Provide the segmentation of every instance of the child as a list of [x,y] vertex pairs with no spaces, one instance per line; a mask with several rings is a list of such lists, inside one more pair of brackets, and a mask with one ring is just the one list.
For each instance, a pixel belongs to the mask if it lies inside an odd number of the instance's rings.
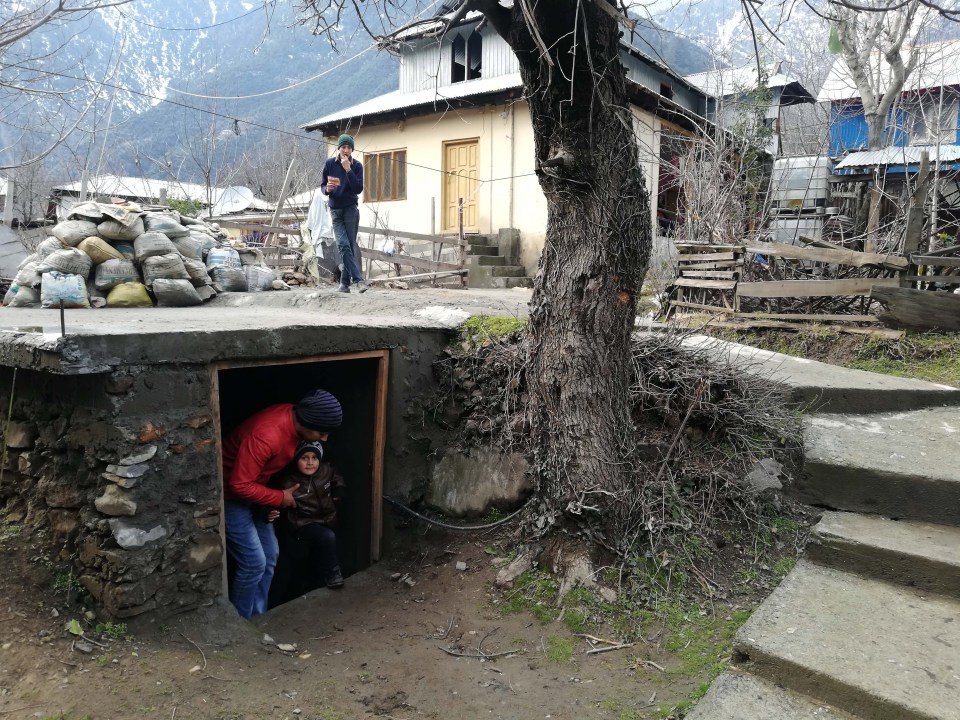
[[344,482],[329,463],[322,463],[323,449],[319,442],[300,442],[295,452],[293,464],[271,481],[271,485],[282,490],[300,484],[293,496],[297,507],[282,509],[277,527],[283,562],[279,564],[271,593],[278,604],[324,584],[329,588],[342,588],[344,583],[336,552],[336,536],[333,529],[336,525],[337,503],[343,494]]

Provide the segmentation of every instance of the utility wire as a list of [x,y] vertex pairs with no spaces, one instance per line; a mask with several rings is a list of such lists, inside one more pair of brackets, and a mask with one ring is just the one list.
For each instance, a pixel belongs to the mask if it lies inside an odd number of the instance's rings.
[[275,4],[275,0],[270,1],[242,15],[217,23],[204,26],[179,28],[175,27],[168,27],[156,25],[124,13],[122,9],[117,8],[119,14],[128,20],[151,28],[165,31],[184,32],[202,31],[226,25],[249,16]]
[[467,526],[451,524],[439,521],[428,517],[416,511],[394,499],[389,496],[384,495],[383,499],[398,508],[430,524],[448,529],[463,531],[475,531],[489,529],[506,523],[511,520],[523,510],[526,504],[506,517],[491,523],[480,525]]

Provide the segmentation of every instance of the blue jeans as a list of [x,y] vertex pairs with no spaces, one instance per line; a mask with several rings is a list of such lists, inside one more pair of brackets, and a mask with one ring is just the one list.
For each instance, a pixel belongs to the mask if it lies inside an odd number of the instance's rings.
[[344,267],[341,279],[341,283],[349,286],[350,282],[362,282],[363,278],[360,269],[360,251],[357,240],[359,223],[359,211],[358,206],[351,206],[344,208],[330,209],[334,234]]
[[262,509],[258,506],[244,501],[224,500],[224,515],[228,555],[233,562],[234,568],[229,584],[229,598],[241,617],[247,618],[264,613],[268,607],[268,595],[279,552],[273,525],[254,515]]

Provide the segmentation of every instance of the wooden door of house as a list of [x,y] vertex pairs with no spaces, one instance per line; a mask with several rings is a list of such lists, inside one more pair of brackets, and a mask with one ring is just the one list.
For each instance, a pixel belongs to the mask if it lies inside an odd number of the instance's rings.
[[479,232],[479,143],[477,139],[444,143],[444,172],[441,233],[455,233],[458,229],[458,202],[461,197],[464,202],[464,231],[469,232]]

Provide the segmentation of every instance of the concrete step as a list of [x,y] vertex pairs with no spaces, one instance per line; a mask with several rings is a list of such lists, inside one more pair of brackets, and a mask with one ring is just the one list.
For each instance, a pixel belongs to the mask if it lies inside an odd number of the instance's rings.
[[960,661],[960,601],[936,595],[925,596],[914,590],[801,561],[739,631],[734,642],[736,665],[777,685],[809,696],[860,717],[876,720],[960,720]]
[[726,671],[716,678],[710,689],[691,712],[686,715],[686,720],[856,720],[853,716],[844,714],[810,698],[784,689],[752,675],[736,671]]
[[826,512],[813,530],[805,554],[812,561],[845,571],[917,588],[922,591],[948,595],[960,599],[960,528],[932,524],[890,520],[886,518],[849,513]]
[[519,265],[506,265],[504,266],[497,266],[477,267],[472,269],[472,274],[477,277],[481,276],[488,277],[526,277],[525,268]]
[[470,243],[472,244],[467,249],[467,256],[495,256],[499,254],[499,247],[492,245],[483,245]]
[[472,267],[481,266],[503,266],[508,264],[506,257],[496,256],[487,256],[480,255],[476,256],[467,256],[467,264]]
[[744,371],[781,386],[792,403],[821,412],[858,413],[888,412],[933,407],[960,405],[960,389],[914,379],[902,378],[840,367],[719,340],[708,336],[694,335],[684,341],[685,346],[732,362]]
[[805,418],[803,433],[805,456],[803,470],[791,488],[804,502],[839,510],[877,514],[896,519],[906,519],[950,525],[960,525],[960,412],[955,408],[932,408],[908,412],[867,415],[813,415]]
[[533,288],[533,279],[528,277],[491,277],[488,287],[504,289],[523,288]]
[[468,235],[464,236],[471,246],[491,246],[498,247],[498,236],[480,235]]

